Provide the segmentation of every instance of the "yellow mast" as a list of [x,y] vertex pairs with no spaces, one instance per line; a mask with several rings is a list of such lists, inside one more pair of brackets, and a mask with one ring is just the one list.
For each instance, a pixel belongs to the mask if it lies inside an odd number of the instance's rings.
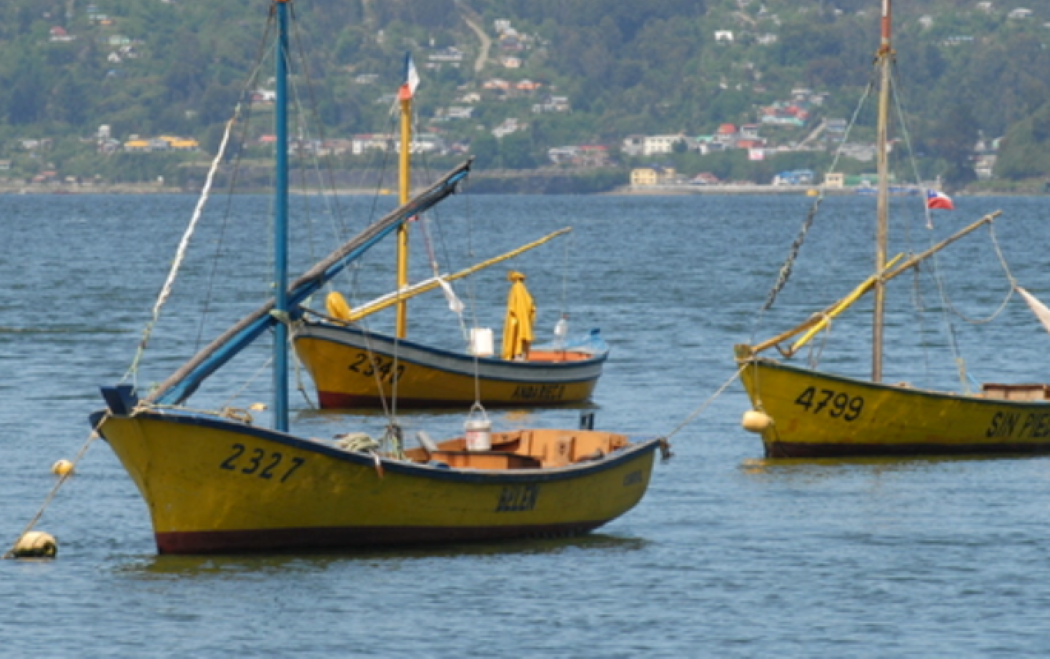
[[[406,204],[409,198],[410,178],[409,166],[410,162],[411,124],[411,91],[406,82],[399,95],[400,105],[399,201],[400,205]],[[408,286],[409,223],[404,221],[398,229],[397,238],[397,290],[400,291]],[[407,298],[398,300],[396,308],[396,323],[395,330],[397,338],[405,338],[407,334]]]
[[888,189],[887,130],[890,94],[892,53],[890,36],[891,32],[891,0],[882,0],[881,41],[877,56],[880,72],[880,90],[878,104],[876,151],[878,181],[877,198],[877,216],[875,262],[874,311],[872,353],[872,382],[880,382],[882,378],[882,359],[883,347],[885,295],[884,287],[885,281],[881,276],[886,267],[888,236],[888,206],[889,198]]
[[367,316],[414,297],[419,294],[433,290],[441,285],[440,281],[451,282],[524,253],[572,230],[567,227],[547,235],[540,239],[452,274],[445,275],[440,280],[435,277],[415,284],[411,286],[368,302],[350,311],[348,315],[339,319],[348,322],[356,322]]
[[[989,214],[926,250],[909,258],[898,266],[897,264],[903,254],[897,256],[888,264],[885,270],[870,277],[846,297],[821,311],[794,328],[753,346],[743,344],[739,346],[747,356],[755,355],[813,328],[821,329],[827,325],[827,320],[842,312],[850,305],[873,288],[876,281],[888,282],[924,261],[932,255],[982,226],[990,223],[1001,214],[1001,210]],[[788,350],[780,350],[787,356],[791,356],[800,348],[804,340],[800,339]],[[808,335],[805,340],[812,338]]]

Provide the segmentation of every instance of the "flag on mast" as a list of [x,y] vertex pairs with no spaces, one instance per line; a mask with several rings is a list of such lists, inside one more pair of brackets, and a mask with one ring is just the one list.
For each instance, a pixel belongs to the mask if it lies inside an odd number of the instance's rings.
[[929,209],[933,209],[954,210],[954,205],[950,197],[942,192],[931,189],[927,191],[926,207]]
[[405,62],[405,70],[404,81],[399,90],[399,100],[403,101],[412,99],[415,91],[419,84],[420,79],[410,53],[406,53]]

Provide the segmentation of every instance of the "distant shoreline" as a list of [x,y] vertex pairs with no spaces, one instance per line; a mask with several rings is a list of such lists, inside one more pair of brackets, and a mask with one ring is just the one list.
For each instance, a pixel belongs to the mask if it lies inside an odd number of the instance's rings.
[[[822,188],[818,186],[741,184],[716,184],[712,185],[691,185],[621,186],[608,191],[596,192],[563,193],[600,196],[663,196],[710,195],[784,195],[817,196],[820,192],[826,196],[850,196],[871,195],[870,188],[864,188],[860,193],[856,187],[832,188]],[[130,184],[89,184],[75,185],[44,183],[13,185],[0,183],[0,195],[66,195],[89,194],[132,195],[198,195],[200,190],[187,190],[172,186],[165,186],[154,183]],[[997,190],[962,190],[951,192],[955,196],[1041,196],[1047,193],[1040,190],[1001,191]],[[335,190],[336,194],[350,196],[375,195],[377,190],[370,188],[349,188]],[[475,191],[474,194],[506,194],[517,195],[558,196],[562,193],[506,192],[485,192]],[[242,190],[239,194],[267,194],[267,190]],[[916,196],[912,194],[896,196]]]

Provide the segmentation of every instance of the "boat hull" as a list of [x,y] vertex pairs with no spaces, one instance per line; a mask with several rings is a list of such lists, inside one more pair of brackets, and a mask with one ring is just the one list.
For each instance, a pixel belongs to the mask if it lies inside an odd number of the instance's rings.
[[761,434],[767,457],[821,457],[933,455],[1050,452],[1050,406],[1046,401],[1012,400],[920,390],[901,385],[879,384],[851,378],[829,375],[764,359],[749,358],[740,376],[754,408],[767,414],[773,421]]
[[436,349],[406,340],[396,341],[386,335],[367,333],[354,328],[307,323],[296,331],[294,343],[297,354],[316,384],[319,406],[326,409],[381,407],[384,399],[392,400],[395,378],[397,403],[400,408],[440,407],[470,405],[478,399],[486,406],[545,406],[585,402],[592,396],[607,356],[605,352],[593,355],[569,351],[544,353],[545,360],[509,361]]
[[343,450],[329,443],[259,428],[236,421],[198,415],[139,412],[132,416],[98,415],[93,419],[142,494],[150,513],[159,553],[217,553],[267,551],[313,550],[386,545],[410,545],[572,535],[588,532],[627,512],[641,499],[649,483],[658,440],[631,444],[599,460],[556,468],[495,470],[465,469],[376,458],[370,454]]

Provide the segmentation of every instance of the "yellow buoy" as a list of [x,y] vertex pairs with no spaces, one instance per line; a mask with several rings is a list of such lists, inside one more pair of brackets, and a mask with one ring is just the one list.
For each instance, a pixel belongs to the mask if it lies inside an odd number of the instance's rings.
[[351,310],[349,304],[343,295],[336,291],[332,291],[326,297],[326,310],[329,316],[339,320],[351,321]]
[[267,409],[267,404],[260,402],[256,402],[251,404],[248,409],[254,411],[263,411]]
[[72,462],[68,460],[62,459],[55,462],[52,467],[51,470],[53,474],[61,476],[72,474],[74,470],[74,466]]
[[19,558],[54,558],[57,554],[57,543],[54,537],[47,533],[36,531],[32,531],[25,534],[20,538],[11,552],[14,557]]
[[772,418],[767,414],[763,412],[755,410],[749,410],[744,413],[742,420],[742,425],[744,429],[752,432],[761,433],[771,426],[773,422]]

